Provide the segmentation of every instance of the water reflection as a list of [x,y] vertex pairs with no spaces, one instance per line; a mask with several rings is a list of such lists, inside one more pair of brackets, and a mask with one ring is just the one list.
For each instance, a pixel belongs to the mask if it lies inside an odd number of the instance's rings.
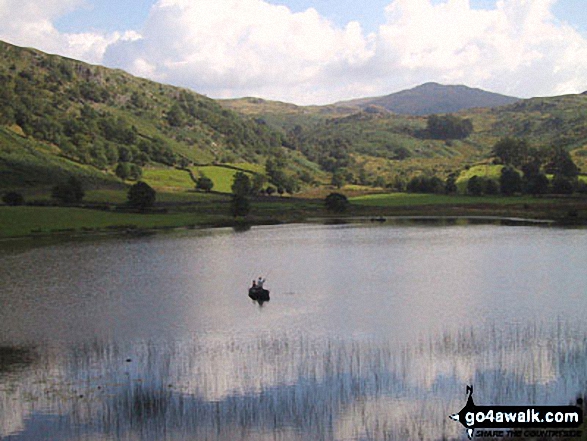
[[196,337],[189,341],[151,341],[129,344],[91,342],[71,348],[49,348],[7,375],[4,370],[0,376],[0,435],[12,439],[243,439],[324,440],[377,439],[424,439],[463,438],[461,427],[447,420],[447,415],[461,407],[464,384],[474,384],[478,400],[488,404],[569,404],[585,386],[587,339],[582,325],[560,322],[552,325],[540,323],[503,329],[492,326],[447,333],[409,346],[380,341],[350,341],[334,339],[313,339],[283,335],[261,335],[255,340]]
[[[446,417],[462,407],[464,384],[474,384],[477,404],[567,404],[586,389],[587,353],[586,297],[587,231],[563,229],[461,225],[458,220],[440,227],[423,223],[399,225],[313,225],[255,228],[238,234],[229,229],[126,240],[55,245],[0,255],[0,437],[12,440],[161,440],[358,440],[463,438],[462,427]],[[246,296],[251,279],[267,275],[272,302],[258,306]]]

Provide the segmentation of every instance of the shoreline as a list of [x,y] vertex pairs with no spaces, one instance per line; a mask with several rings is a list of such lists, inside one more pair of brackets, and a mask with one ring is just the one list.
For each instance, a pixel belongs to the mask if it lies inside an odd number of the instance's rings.
[[23,235],[4,237],[0,237],[0,246],[12,243],[20,243],[38,240],[40,245],[66,241],[102,239],[121,239],[138,238],[159,235],[164,233],[184,231],[201,231],[225,228],[231,228],[237,231],[246,231],[253,227],[281,225],[308,224],[333,225],[355,224],[386,225],[398,225],[428,223],[438,223],[443,226],[458,225],[478,225],[482,224],[508,226],[564,227],[571,226],[583,227],[587,226],[584,222],[578,223],[568,223],[550,219],[539,219],[507,216],[489,215],[389,215],[377,217],[371,216],[319,216],[302,219],[279,220],[271,219],[244,221],[204,223],[196,225],[172,226],[164,226],[149,228],[122,226],[97,229],[59,230],[52,230],[40,232],[33,232]]
[[187,208],[183,206],[168,206],[169,211],[144,213],[97,209],[86,207],[40,207],[36,206],[0,207],[0,243],[17,239],[39,240],[50,237],[61,238],[96,237],[140,237],[176,230],[195,230],[221,228],[247,229],[253,226],[301,223],[337,223],[370,222],[376,223],[427,222],[440,221],[448,224],[462,222],[498,222],[504,225],[534,225],[572,227],[587,227],[587,198],[536,199],[530,202],[526,199],[481,199],[472,203],[464,203],[457,197],[447,200],[441,197],[426,204],[414,203],[411,196],[392,196],[376,204],[353,201],[345,213],[333,213],[326,211],[321,200],[285,199],[275,201],[253,200],[252,213],[245,217],[235,218],[228,214],[225,204],[214,203]]

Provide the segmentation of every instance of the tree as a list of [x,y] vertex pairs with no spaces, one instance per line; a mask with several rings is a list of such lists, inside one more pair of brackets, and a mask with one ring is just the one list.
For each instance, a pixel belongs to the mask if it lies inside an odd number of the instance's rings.
[[499,192],[499,187],[495,180],[491,179],[485,179],[484,186],[484,193],[487,195],[497,195]]
[[266,182],[266,177],[260,174],[254,174],[253,177],[251,185],[251,193],[254,194],[260,194]]
[[501,172],[499,180],[500,186],[500,192],[504,195],[508,196],[521,191],[522,187],[522,181],[519,173],[514,169],[510,167],[504,167]]
[[185,121],[185,114],[181,107],[175,102],[166,115],[166,119],[170,126],[175,127],[179,127],[183,125]]
[[231,213],[235,218],[239,216],[247,216],[250,211],[250,204],[249,200],[246,196],[237,194],[233,194],[230,205]]
[[81,183],[78,179],[72,176],[64,183],[60,184],[53,187],[52,192],[52,198],[57,200],[62,203],[68,204],[73,203],[78,203],[82,201],[85,194],[83,187]]
[[572,194],[574,190],[573,184],[569,178],[565,176],[561,175],[557,175],[553,178],[552,187],[552,192],[555,194]]
[[332,177],[331,184],[337,188],[341,188],[345,183],[345,178],[344,174],[341,170],[337,170],[333,173]]
[[139,180],[142,176],[142,169],[139,165],[135,164],[130,164],[129,173],[129,178],[132,180]]
[[445,193],[448,194],[452,194],[457,193],[458,189],[456,184],[457,178],[457,174],[453,173],[450,173],[445,182]]
[[507,137],[499,140],[493,147],[492,154],[498,158],[503,165],[511,165],[515,167],[519,167],[528,161],[530,150],[527,141],[524,139]]
[[483,194],[484,188],[482,181],[480,177],[476,175],[474,175],[468,180],[467,185],[467,194],[475,196],[479,196]]
[[545,166],[545,171],[552,174],[569,178],[575,178],[580,171],[572,159],[568,151],[563,146],[557,146],[550,149],[548,162]]
[[197,180],[196,183],[196,189],[206,191],[204,192],[209,192],[213,189],[214,184],[212,180],[206,176],[202,174]]
[[7,193],[3,195],[2,200],[6,205],[11,206],[19,206],[24,204],[24,198],[22,194],[13,191]]
[[473,130],[473,123],[468,119],[464,119],[451,115],[430,115],[427,120],[427,131],[430,137],[437,139],[442,139],[446,140],[451,139],[465,139]]
[[324,203],[327,210],[331,212],[340,213],[345,212],[349,206],[349,202],[346,196],[339,193],[330,193],[325,199]]
[[156,197],[156,191],[146,183],[140,180],[139,182],[130,187],[127,195],[127,199],[128,203],[131,207],[140,209],[141,211],[154,205]]
[[127,180],[129,177],[131,173],[130,168],[130,166],[128,162],[119,162],[115,170],[115,172],[116,176],[123,180]]
[[233,183],[231,187],[232,193],[239,196],[248,196],[251,192],[251,183],[248,175],[240,171],[235,174],[233,179]]

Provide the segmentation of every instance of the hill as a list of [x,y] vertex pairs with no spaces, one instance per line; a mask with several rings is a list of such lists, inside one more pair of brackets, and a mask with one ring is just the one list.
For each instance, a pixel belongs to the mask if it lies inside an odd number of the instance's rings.
[[[267,158],[297,156],[283,147],[282,134],[270,128],[266,123],[242,116],[222,107],[215,101],[192,91],[138,78],[119,70],[114,70],[0,42],[0,188],[44,187],[53,185],[67,175],[76,175],[91,187],[121,187],[125,183],[114,175],[121,163],[140,175],[140,169],[153,165],[185,169],[195,165],[225,163],[248,163],[263,166]],[[305,168],[303,158],[284,162],[287,175]]]
[[[303,106],[255,98],[216,101],[192,91],[138,78],[126,73],[0,42],[0,189],[50,188],[70,175],[78,176],[88,187],[121,189],[140,177],[164,189],[192,190],[194,179],[202,173],[215,180],[216,190],[229,191],[232,177],[237,170],[245,171],[252,177],[261,176],[276,189],[292,190],[330,183],[333,177],[354,184],[399,187],[396,183],[422,173],[444,177],[471,165],[489,162],[492,145],[503,136],[526,137],[534,148],[556,144],[568,148],[579,166],[587,166],[587,98],[586,94],[524,100],[499,96],[463,86],[425,85],[393,96],[414,96],[440,97],[443,93],[477,105],[476,101],[462,97],[482,96],[496,100],[507,99],[515,101],[503,107],[478,107],[451,114],[450,118],[467,122],[471,130],[463,137],[437,136],[427,129],[427,116],[393,113],[384,106],[385,102],[364,101],[323,106]],[[119,170],[127,170],[121,180]]]
[[365,98],[341,102],[336,105],[352,106],[364,109],[370,106],[377,106],[398,114],[415,115],[425,115],[457,112],[463,110],[474,108],[496,107],[510,104],[520,99],[461,85],[446,85],[430,82],[411,89],[402,91],[382,97]]

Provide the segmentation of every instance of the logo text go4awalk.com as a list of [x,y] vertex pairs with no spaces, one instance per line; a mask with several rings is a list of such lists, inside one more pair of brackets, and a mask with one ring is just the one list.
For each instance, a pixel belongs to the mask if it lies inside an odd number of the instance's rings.
[[[468,396],[466,405],[457,413],[450,415],[450,418],[461,423],[466,429],[470,440],[477,429],[488,429],[477,433],[486,436],[532,436],[554,437],[561,436],[581,436],[578,432],[570,433],[562,429],[577,429],[583,422],[583,411],[580,406],[476,406],[473,400],[473,386],[467,386],[466,392]],[[547,429],[549,430],[527,431],[531,429]],[[508,434],[502,429],[512,429]],[[581,404],[580,399],[577,404]]]

